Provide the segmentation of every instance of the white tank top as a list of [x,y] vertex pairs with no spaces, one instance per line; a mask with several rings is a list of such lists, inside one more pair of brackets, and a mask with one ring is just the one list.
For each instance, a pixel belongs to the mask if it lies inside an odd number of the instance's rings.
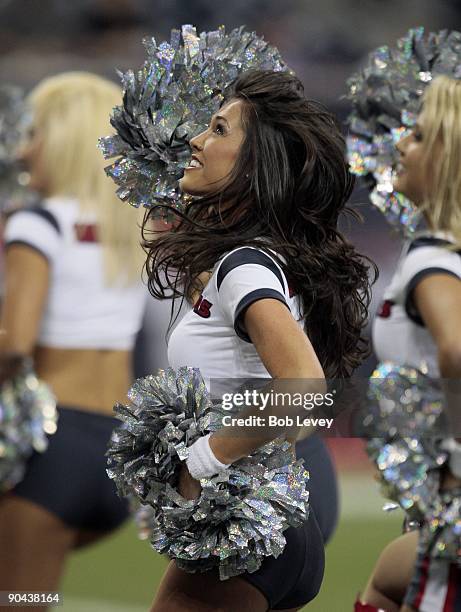
[[384,300],[373,322],[373,342],[376,355],[380,361],[389,360],[402,365],[411,365],[435,378],[439,376],[439,370],[437,358],[437,348],[433,338],[425,326],[413,302],[412,293],[417,284],[424,278],[436,273],[448,274],[461,279],[461,256],[458,252],[447,249],[453,238],[445,232],[420,235],[404,246],[397,268],[390,285],[384,293]]
[[241,247],[230,252],[217,262],[208,283],[194,306],[187,311],[171,334],[168,344],[168,360],[171,367],[189,366],[198,368],[208,385],[212,379],[230,379],[271,378],[263,364],[243,325],[243,315],[246,308],[255,301],[264,298],[272,298],[278,300],[287,306],[296,320],[300,320],[298,298],[291,296],[287,280],[281,268],[274,259],[261,250],[251,247]]
[[50,268],[50,286],[37,344],[45,347],[129,350],[133,348],[136,335],[140,328],[148,291],[140,280],[128,286],[118,285],[108,286],[105,281],[102,248],[96,237],[92,220],[87,218],[82,222],[80,217],[78,203],[74,200],[59,198],[51,198],[44,201],[40,208],[19,210],[11,215],[6,222],[4,237],[5,246],[20,243],[38,251],[48,260]]

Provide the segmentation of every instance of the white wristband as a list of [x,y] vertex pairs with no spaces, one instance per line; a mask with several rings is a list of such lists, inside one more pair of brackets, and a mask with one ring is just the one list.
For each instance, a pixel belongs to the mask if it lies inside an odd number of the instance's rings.
[[230,464],[223,464],[216,458],[210,446],[209,442],[210,434],[201,437],[193,444],[189,448],[189,455],[186,462],[189,472],[194,479],[198,480],[210,477],[228,468]]
[[457,478],[461,478],[461,444],[453,438],[448,438],[441,443],[441,448],[449,453],[448,465],[453,475],[457,477]]

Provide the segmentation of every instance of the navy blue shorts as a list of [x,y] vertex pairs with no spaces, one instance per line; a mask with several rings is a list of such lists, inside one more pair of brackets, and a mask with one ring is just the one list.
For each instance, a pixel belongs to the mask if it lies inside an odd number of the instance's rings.
[[120,421],[110,416],[67,407],[60,406],[57,432],[49,438],[49,445],[45,453],[34,453],[29,461],[24,479],[13,489],[13,493],[37,504],[58,517],[68,526],[75,529],[104,532],[113,530],[121,524],[129,515],[127,502],[118,497],[114,483],[107,477],[105,453],[113,428],[120,425]]
[[314,512],[312,510],[306,524],[299,528],[290,528],[284,533],[287,543],[282,554],[277,558],[269,557],[263,561],[261,568],[253,573],[245,573],[240,576],[259,590],[266,598],[270,609],[281,610],[300,607],[313,600],[318,593],[323,579],[325,561],[323,538],[317,523]]
[[329,541],[337,525],[339,508],[336,472],[326,444],[319,435],[314,435],[296,443],[296,457],[304,459],[304,466],[310,471],[310,478],[308,486],[310,496],[310,503],[314,512],[324,540],[325,544]]
[[313,599],[318,594],[324,574],[324,545],[332,535],[338,519],[338,499],[336,473],[326,445],[320,436],[314,435],[295,444],[297,458],[302,458],[306,467],[310,472],[309,490],[311,511],[308,522],[298,529],[290,528],[285,533],[287,543],[283,553],[277,558],[270,557],[265,560],[259,570],[251,574],[242,574],[241,577],[260,590],[269,602],[269,608],[276,610],[288,609],[303,606]]

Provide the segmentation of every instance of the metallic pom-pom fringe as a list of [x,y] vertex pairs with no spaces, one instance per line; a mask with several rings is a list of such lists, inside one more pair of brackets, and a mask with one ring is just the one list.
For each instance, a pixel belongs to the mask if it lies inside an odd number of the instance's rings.
[[393,174],[399,157],[395,145],[415,123],[424,90],[436,75],[446,75],[457,79],[461,77],[461,33],[455,31],[449,32],[445,30],[425,35],[424,27],[408,30],[406,35],[399,40],[394,48],[383,46],[370,53],[366,67],[349,79],[347,97],[352,104],[353,109],[347,120],[350,132],[347,140],[350,169],[354,174],[363,177],[371,192],[370,199],[373,205],[384,214],[388,222],[408,235],[412,235],[420,220],[420,215],[411,202],[393,189]]
[[143,538],[149,537],[154,548],[176,560],[177,565],[188,572],[206,571],[217,567],[222,580],[246,571],[257,571],[266,555],[279,556],[286,543],[283,533],[289,526],[300,526],[308,517],[308,492],[306,488],[308,475],[300,461],[294,462],[289,442],[279,439],[265,445],[252,455],[237,462],[224,472],[211,478],[201,480],[202,492],[197,500],[185,500],[176,489],[179,470],[188,453],[188,447],[200,436],[219,428],[224,411],[218,406],[214,406],[198,370],[184,367],[177,371],[170,369],[137,381],[129,393],[131,406],[116,405],[116,412],[124,424],[114,431],[108,450],[109,464],[108,474],[115,482],[119,492],[140,505],[137,515]]
[[[184,200],[178,188],[178,182],[190,160],[190,139],[204,130],[223,100],[223,93],[239,74],[251,68],[279,71],[287,69],[278,51],[254,33],[250,33],[239,27],[226,35],[224,26],[215,31],[198,33],[192,25],[184,25],[181,30],[172,30],[170,42],[157,43],[153,37],[143,40],[148,58],[138,72],[129,71],[120,75],[124,91],[123,104],[114,109],[111,123],[116,131],[115,135],[101,138],[99,144],[106,159],[118,157],[105,171],[118,185],[118,197],[136,207],[162,206],[184,210]],[[167,208],[157,210],[159,216],[167,216]]]
[[24,205],[30,205],[35,201],[35,197],[30,191],[26,190],[23,184],[26,180],[26,176],[18,161],[18,146],[23,140],[31,119],[30,112],[26,105],[22,89],[9,85],[0,85],[0,211],[11,210]]
[[379,471],[383,495],[402,508],[410,522],[420,525],[428,554],[435,558],[442,558],[461,565],[461,491],[457,489],[440,492],[441,469],[447,462],[447,453],[441,449],[441,442],[447,434],[447,425],[443,412],[443,395],[439,384],[415,368],[408,366],[398,366],[389,362],[382,362],[371,376],[369,388],[369,412],[364,421],[364,431],[370,438],[366,450]]
[[57,428],[57,418],[56,401],[49,387],[43,382],[38,380],[34,373],[30,361],[25,361],[20,373],[10,380],[5,381],[0,388],[0,494],[15,486],[23,478],[26,467],[26,463],[33,451],[44,452],[48,445],[48,435],[54,434]]

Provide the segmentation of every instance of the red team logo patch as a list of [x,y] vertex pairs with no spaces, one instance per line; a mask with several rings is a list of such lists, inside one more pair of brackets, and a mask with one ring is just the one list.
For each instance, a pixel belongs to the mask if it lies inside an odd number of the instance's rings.
[[391,315],[392,307],[395,303],[391,300],[385,300],[381,305],[376,315],[382,318],[389,318]]
[[93,243],[98,242],[98,229],[96,225],[92,224],[85,224],[75,223],[74,226],[75,235],[78,242],[88,242]]
[[209,318],[211,313],[210,312],[211,306],[212,308],[212,303],[207,300],[201,295],[195,304],[193,310],[194,312],[203,318]]

